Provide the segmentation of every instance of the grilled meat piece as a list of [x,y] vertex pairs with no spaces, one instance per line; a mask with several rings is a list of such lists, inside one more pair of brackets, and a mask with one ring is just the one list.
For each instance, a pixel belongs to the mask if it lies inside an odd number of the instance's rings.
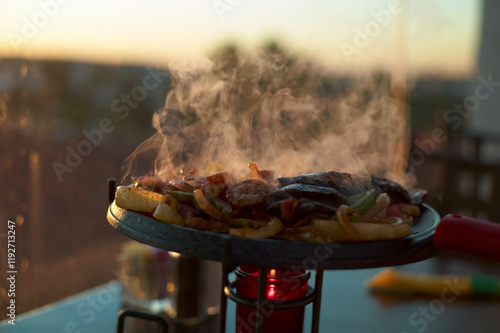
[[298,216],[306,216],[312,214],[324,214],[330,216],[334,215],[337,209],[337,208],[331,205],[324,203],[310,200],[306,198],[302,198],[298,200],[299,204],[296,212]]
[[243,207],[250,206],[262,203],[266,203],[272,190],[268,184],[261,180],[247,179],[235,184],[228,187],[226,191],[226,198],[227,202],[234,206],[239,207]]
[[283,191],[276,191],[271,194],[268,199],[266,203],[266,211],[274,215],[278,215],[280,211],[281,207],[281,202],[291,197],[287,192]]
[[421,189],[417,189],[407,190],[400,185],[385,178],[377,177],[372,175],[372,183],[378,193],[387,193],[390,197],[392,201],[417,205],[421,205],[425,198],[428,193],[428,191]]
[[155,177],[147,177],[149,178],[144,178],[137,181],[133,186],[139,188],[143,189],[161,194],[163,194],[167,191],[176,190],[176,188],[164,182],[160,179]]
[[312,185],[300,184],[292,184],[284,186],[277,191],[283,191],[292,196],[298,198],[308,198],[314,200],[323,202],[327,202],[334,205],[340,205],[346,201],[346,196],[340,193],[336,189],[332,188]]
[[218,197],[222,199],[226,196],[226,188],[234,183],[234,179],[229,173],[225,172],[220,172],[206,177],[204,182],[202,183],[201,188],[204,194],[210,196],[214,197]]
[[180,191],[191,192],[195,190],[196,189],[200,188],[203,182],[200,180],[189,180],[177,179],[173,179],[169,181],[169,185],[173,186],[176,190]]
[[[418,189],[412,190],[407,190],[400,185],[385,178],[372,176],[371,179],[340,172],[331,171],[325,172],[303,174],[292,177],[283,177],[277,179],[277,185],[280,190],[285,189],[288,194],[298,198],[305,198],[314,199],[317,201],[328,201],[321,197],[327,195],[331,189],[335,190],[340,196],[336,201],[335,206],[343,202],[348,196],[375,188],[378,194],[385,192],[391,197],[392,201],[412,204],[417,205],[421,205],[427,195],[427,191]],[[322,186],[323,190],[319,189]]]
[[406,189],[400,185],[385,178],[377,177],[372,175],[372,183],[376,190],[377,190],[377,194],[386,193],[390,196],[391,200],[397,202],[410,203],[410,197]]
[[288,177],[278,178],[277,181],[277,187],[282,187],[293,184],[300,184],[320,186],[327,187],[332,187],[336,185],[333,181],[329,180],[320,179],[311,177],[308,177],[304,175],[298,175],[300,176],[292,177]]
[[310,185],[316,185],[328,187],[341,185],[348,184],[352,183],[352,175],[346,173],[332,171],[328,172],[311,173],[302,174],[292,177],[286,177],[278,178],[277,183],[279,188],[288,185],[296,183],[300,183]]
[[[266,210],[267,213],[272,215],[282,217],[284,224],[292,224],[303,217],[311,215],[318,215],[318,218],[329,218],[335,214],[337,208],[323,202],[313,201],[309,199],[305,198],[296,199],[293,197],[288,196],[285,192],[281,192],[286,194],[287,198],[282,198],[278,200],[278,195],[273,198],[269,198]],[[291,218],[283,219],[283,207],[288,207],[291,199],[297,200],[297,205],[293,205],[293,213]],[[274,193],[280,193],[279,191]]]
[[299,184],[319,186],[332,188],[336,190],[345,197],[371,189],[371,185],[369,177],[363,177],[352,175],[347,173],[332,171],[324,172],[304,174],[298,175],[294,177],[288,177],[278,178],[277,183],[278,188],[293,184]]
[[408,191],[410,198],[410,203],[414,205],[420,206],[424,201],[428,193],[428,191],[423,189],[410,189],[412,190],[408,190]]
[[348,195],[346,188],[330,179],[320,179],[311,177],[303,176],[296,176],[298,177],[282,178],[278,178],[277,183],[278,187],[283,187],[288,185],[297,184],[310,185],[323,187],[332,188],[336,190],[343,195],[346,196]]

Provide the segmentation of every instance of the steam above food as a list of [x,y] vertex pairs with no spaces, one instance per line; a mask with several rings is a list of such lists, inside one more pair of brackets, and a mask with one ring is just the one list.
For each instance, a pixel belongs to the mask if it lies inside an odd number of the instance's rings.
[[[172,78],[172,88],[167,97],[165,106],[156,112],[153,118],[153,125],[157,133],[141,145],[124,163],[124,182],[131,183],[138,176],[152,170],[165,181],[169,181],[178,170],[196,168],[202,177],[223,171],[229,172],[238,180],[246,177],[248,161],[257,161],[263,169],[274,170],[277,176],[287,176],[329,170],[335,170],[367,177],[371,174],[388,177],[392,175],[397,143],[405,139],[407,134],[406,115],[388,96],[390,87],[383,81],[377,83],[370,77],[350,82],[335,80],[320,74],[322,69],[301,58],[288,54],[275,45],[252,54],[244,54],[233,48],[228,48],[209,59],[187,64],[174,63],[169,68]],[[153,166],[148,169],[134,169],[137,161],[150,165],[152,155],[156,156]],[[409,178],[403,178],[404,185],[408,185]]]

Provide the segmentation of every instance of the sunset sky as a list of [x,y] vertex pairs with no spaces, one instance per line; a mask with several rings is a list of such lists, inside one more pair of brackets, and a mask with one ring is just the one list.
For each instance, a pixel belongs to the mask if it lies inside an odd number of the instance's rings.
[[[392,1],[372,0],[299,0],[279,1],[257,0],[194,0],[180,1],[165,0],[119,1],[75,0],[40,0],[34,1],[0,0],[0,57],[21,56],[25,57],[80,60],[97,62],[153,64],[163,65],[176,58],[195,57],[209,52],[229,39],[249,49],[270,38],[280,40],[291,49],[316,59],[328,68],[339,71],[353,71],[378,68],[390,69],[392,61],[395,25],[400,30],[402,26],[393,23],[399,20],[407,23],[408,66],[409,72],[460,77],[470,76],[475,71],[481,25],[482,5],[481,0],[407,0],[407,12],[390,13]],[[371,34],[360,45],[360,31]],[[376,19],[377,12],[381,18]]]

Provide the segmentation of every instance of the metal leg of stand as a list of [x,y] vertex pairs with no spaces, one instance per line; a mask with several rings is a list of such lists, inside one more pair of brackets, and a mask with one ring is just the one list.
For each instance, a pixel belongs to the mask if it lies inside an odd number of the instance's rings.
[[315,298],[313,302],[313,311],[312,326],[311,333],[318,333],[319,331],[319,322],[321,303],[322,288],[323,278],[323,270],[317,270],[316,273],[314,289],[314,293],[316,294]]
[[114,201],[115,197],[116,187],[116,179],[114,178],[108,178],[108,199],[110,204]]
[[264,306],[266,298],[267,276],[267,267],[259,267],[258,287],[257,304],[256,309],[257,311],[255,333],[262,333],[264,328],[264,316],[265,310]]
[[221,263],[222,269],[221,283],[220,290],[220,307],[218,327],[218,333],[225,333],[226,320],[227,308],[227,298],[225,294],[225,287],[229,284],[230,262],[230,239],[226,237],[223,241],[223,255]]
[[119,312],[118,322],[117,327],[117,333],[123,333],[124,329],[125,321],[126,317],[133,317],[138,318],[149,321],[154,321],[159,324],[161,328],[163,333],[168,333],[169,330],[167,321],[162,316],[154,314],[136,310],[128,309],[124,309]]

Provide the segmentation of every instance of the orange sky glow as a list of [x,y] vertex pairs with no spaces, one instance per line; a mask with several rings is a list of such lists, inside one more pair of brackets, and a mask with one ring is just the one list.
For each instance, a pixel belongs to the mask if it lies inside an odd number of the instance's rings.
[[332,71],[347,72],[391,68],[395,45],[394,30],[406,28],[407,64],[409,73],[456,77],[468,77],[476,71],[477,53],[480,40],[481,0],[452,1],[414,0],[379,1],[357,0],[348,2],[337,0],[300,0],[269,2],[262,0],[157,1],[153,0],[140,1],[48,0],[21,2],[14,0],[0,1],[0,57],[24,57],[77,60],[93,62],[152,64],[165,65],[172,59],[201,56],[230,40],[249,50],[271,38],[279,40],[291,50],[314,59]]

